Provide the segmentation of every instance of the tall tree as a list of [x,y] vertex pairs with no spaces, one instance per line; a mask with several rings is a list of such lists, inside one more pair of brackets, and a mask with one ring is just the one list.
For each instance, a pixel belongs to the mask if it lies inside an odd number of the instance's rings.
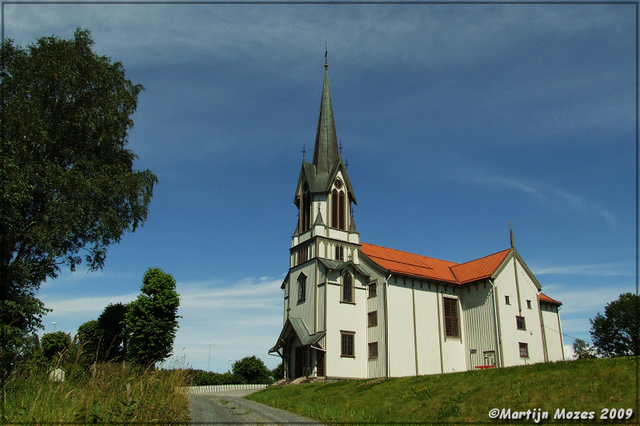
[[595,318],[590,320],[592,326],[590,332],[591,337],[595,348],[600,355],[607,357],[635,355],[640,355],[640,297],[631,293],[620,294],[619,299],[607,304],[605,308],[605,315],[598,313]]
[[120,361],[124,358],[125,335],[125,317],[129,306],[122,303],[115,304],[109,304],[98,318],[97,322],[104,335],[104,353],[103,360],[109,360]]
[[104,332],[100,327],[97,320],[91,320],[82,324],[78,329],[77,336],[83,352],[88,360],[92,362],[103,360],[104,355]]
[[235,362],[232,367],[233,374],[238,383],[253,384],[268,384],[272,383],[271,372],[266,366],[263,361],[255,356],[247,356],[240,360]]
[[129,131],[134,124],[130,117],[136,110],[139,92],[144,88],[126,79],[123,65],[92,52],[93,43],[88,30],[76,29],[73,39],[66,40],[55,37],[44,37],[24,49],[7,39],[0,47],[0,285],[2,291],[0,356],[6,364],[10,350],[16,347],[23,336],[41,327],[41,317],[48,311],[35,296],[42,280],[56,277],[63,264],[73,269],[84,261],[92,271],[103,267],[108,245],[119,242],[125,231],[135,231],[146,219],[156,177],[150,170],[137,171],[132,167],[137,155],[127,148]]
[[171,355],[175,335],[178,328],[177,313],[179,306],[179,295],[176,291],[176,282],[174,277],[158,268],[151,268],[144,274],[141,295],[128,305],[128,311],[125,316],[126,344],[126,357],[135,364],[147,367],[164,360]]

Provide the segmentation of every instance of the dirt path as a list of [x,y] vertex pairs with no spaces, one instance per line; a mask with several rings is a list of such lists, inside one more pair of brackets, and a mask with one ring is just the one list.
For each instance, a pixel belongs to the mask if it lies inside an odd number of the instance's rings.
[[289,426],[298,425],[319,425],[315,421],[281,410],[265,406],[242,398],[244,396],[257,391],[258,390],[236,390],[203,394],[189,395],[189,402],[192,424],[206,424],[222,426],[231,425],[285,425]]

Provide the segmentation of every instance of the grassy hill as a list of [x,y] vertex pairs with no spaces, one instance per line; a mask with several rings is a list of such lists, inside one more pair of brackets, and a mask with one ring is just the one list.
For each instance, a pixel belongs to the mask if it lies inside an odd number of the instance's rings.
[[[540,423],[561,423],[582,424],[602,423],[603,410],[633,409],[633,417],[626,419],[628,412],[624,412],[622,423],[638,423],[636,400],[637,357],[613,358],[539,364],[526,366],[438,375],[384,379],[358,380],[274,387],[249,395],[248,399],[322,421],[340,422],[501,423],[534,423],[536,413],[548,412],[548,418]],[[530,419],[504,420],[494,420],[489,417],[490,409],[511,409],[511,413],[531,410]],[[593,412],[593,420],[576,421],[567,418],[572,411]],[[566,409],[564,420],[553,419],[558,409]]]

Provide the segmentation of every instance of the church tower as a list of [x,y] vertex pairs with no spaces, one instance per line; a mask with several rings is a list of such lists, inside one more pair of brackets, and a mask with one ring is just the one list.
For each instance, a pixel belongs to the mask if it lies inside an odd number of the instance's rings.
[[303,162],[293,201],[299,210],[298,219],[292,241],[290,269],[315,257],[342,261],[356,259],[359,236],[351,212],[351,204],[358,204],[345,166],[340,155],[333,112],[328,72],[328,65],[326,65],[312,163]]
[[[357,330],[360,337],[366,334],[365,313],[361,312],[364,308],[364,295],[368,276],[359,265],[358,254],[361,246],[352,213],[352,205],[357,204],[356,197],[339,149],[333,112],[327,63],[325,69],[312,162],[307,162],[303,159],[293,201],[298,209],[298,215],[289,255],[289,271],[282,285],[284,292],[284,309],[283,328],[277,343],[269,352],[282,356],[286,378],[291,379],[312,376],[326,376],[328,371],[333,376],[348,376],[355,350],[354,337]],[[365,351],[366,339],[361,338],[360,345],[365,345],[357,350]],[[329,356],[328,347],[332,347],[335,357]]]

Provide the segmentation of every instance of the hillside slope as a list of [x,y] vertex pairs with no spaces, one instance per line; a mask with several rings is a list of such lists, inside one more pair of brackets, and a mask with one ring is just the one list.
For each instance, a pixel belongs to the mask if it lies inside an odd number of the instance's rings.
[[[636,378],[638,357],[619,358],[550,363],[516,367],[439,375],[383,379],[376,379],[271,387],[246,397],[251,400],[327,422],[410,422],[433,423],[447,422],[492,423],[507,423],[509,420],[491,420],[489,411],[496,408],[500,411],[510,409],[510,421],[533,423],[538,415],[543,423],[560,422],[576,424],[602,422],[601,417],[613,408],[616,416],[623,414],[623,423],[638,423]],[[587,412],[586,417],[592,416],[593,420],[571,421],[575,411]],[[555,419],[557,410],[565,409],[564,419]],[[530,420],[520,413],[529,411]],[[542,417],[546,411],[549,418]],[[634,413],[629,417],[631,408]]]

